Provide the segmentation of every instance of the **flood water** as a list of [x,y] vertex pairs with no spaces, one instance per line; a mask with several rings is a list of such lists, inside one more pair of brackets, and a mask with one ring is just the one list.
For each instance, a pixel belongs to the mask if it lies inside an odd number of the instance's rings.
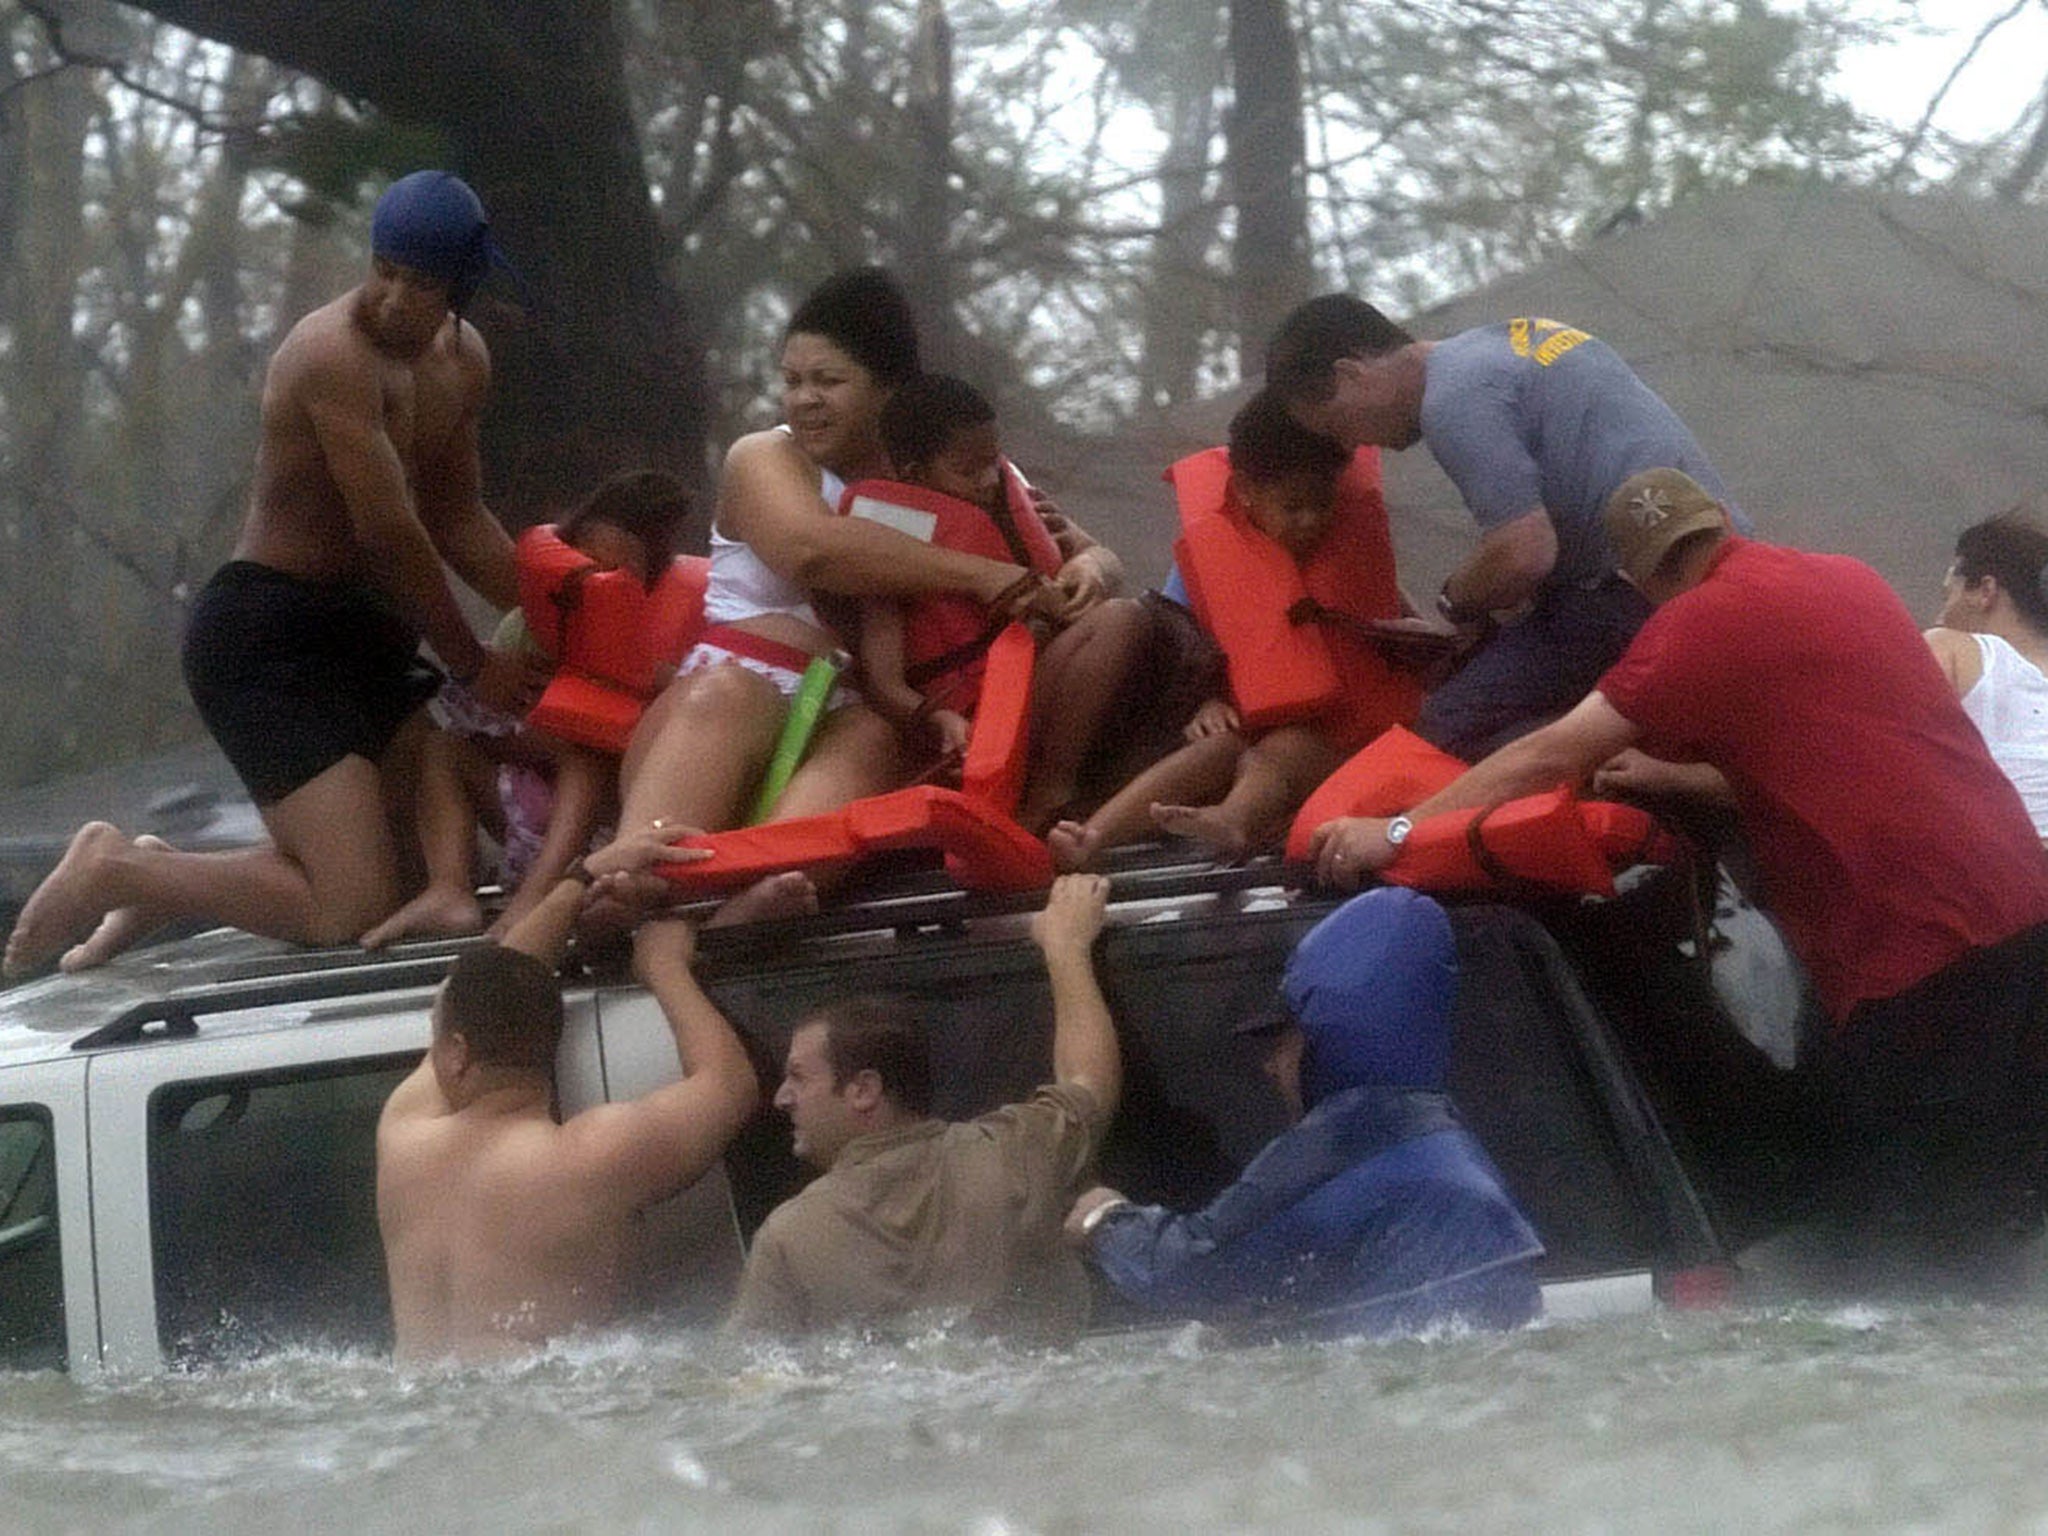
[[2048,1307],[2013,1308],[1845,1306],[1679,1312],[1386,1343],[1226,1347],[1199,1328],[1091,1339],[1068,1351],[1029,1353],[938,1334],[898,1345],[840,1341],[776,1350],[697,1333],[604,1335],[494,1370],[399,1372],[383,1359],[305,1353],[129,1380],[0,1375],[0,1526],[33,1531],[895,1531],[959,1533],[1237,1531],[2048,1531]]

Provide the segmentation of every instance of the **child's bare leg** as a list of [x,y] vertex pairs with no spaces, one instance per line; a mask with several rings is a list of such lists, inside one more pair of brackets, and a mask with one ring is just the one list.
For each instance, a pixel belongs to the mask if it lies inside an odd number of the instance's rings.
[[541,845],[517,890],[488,932],[500,938],[536,907],[579,857],[585,853],[611,796],[614,767],[609,756],[569,743],[553,743],[555,763],[554,798]]
[[1225,794],[1247,745],[1241,734],[1225,731],[1195,739],[1148,768],[1104,803],[1085,823],[1061,821],[1046,836],[1056,868],[1066,871],[1084,869],[1105,849],[1152,838],[1159,830],[1151,814],[1159,801],[1205,801]]
[[1284,836],[1289,822],[1311,791],[1342,761],[1320,733],[1308,727],[1291,726],[1272,729],[1243,752],[1228,790],[1219,804],[1199,804],[1192,795],[1179,803],[1163,802],[1151,807],[1151,818],[1162,831],[1194,839],[1210,847],[1219,858],[1232,859],[1276,843]]
[[1047,644],[1037,662],[1032,696],[1030,769],[1016,819],[1029,830],[1041,834],[1077,792],[1081,769],[1089,751],[1122,698],[1123,689],[1150,636],[1151,615],[1137,598],[1114,598],[1097,605]]
[[482,926],[482,912],[475,895],[476,832],[479,810],[475,795],[480,767],[487,778],[491,760],[479,743],[434,729],[421,745],[417,758],[415,801],[419,843],[426,867],[426,885],[411,899],[360,937],[363,947],[375,949],[407,937],[456,935],[477,932]]

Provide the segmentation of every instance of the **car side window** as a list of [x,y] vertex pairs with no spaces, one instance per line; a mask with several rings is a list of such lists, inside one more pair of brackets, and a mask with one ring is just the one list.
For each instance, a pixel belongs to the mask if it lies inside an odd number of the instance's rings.
[[386,1350],[391,1338],[388,1293],[375,1208],[375,1131],[384,1100],[419,1059],[411,1054],[164,1085],[150,1095],[149,1146],[151,1229],[159,1339],[167,1358],[184,1360],[247,1356],[283,1347]]
[[66,1367],[67,1347],[55,1177],[55,1147],[50,1114],[38,1106],[0,1106],[0,1370],[52,1370]]

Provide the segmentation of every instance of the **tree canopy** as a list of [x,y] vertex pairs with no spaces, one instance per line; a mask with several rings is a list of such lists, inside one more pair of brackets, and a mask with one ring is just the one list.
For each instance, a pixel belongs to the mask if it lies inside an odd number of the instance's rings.
[[660,462],[705,483],[717,445],[769,416],[774,338],[794,296],[836,266],[881,259],[907,274],[935,357],[983,383],[1006,416],[1043,433],[1125,433],[1238,377],[1277,315],[1305,293],[1341,284],[1410,310],[1705,189],[1770,177],[1958,183],[2031,197],[2048,154],[2048,121],[2037,107],[1998,141],[1965,145],[1867,120],[1832,85],[1843,48],[1916,13],[1874,23],[1845,0],[1117,0],[451,0],[431,5],[303,0],[42,0],[0,4],[0,241],[0,530],[8,542],[0,664],[18,702],[0,721],[0,781],[22,782],[191,732],[175,666],[183,604],[231,542],[246,485],[262,364],[291,319],[356,280],[369,202],[390,175],[445,163],[476,183],[520,271],[476,308],[498,366],[486,454],[492,504],[515,526],[552,513],[612,467]]

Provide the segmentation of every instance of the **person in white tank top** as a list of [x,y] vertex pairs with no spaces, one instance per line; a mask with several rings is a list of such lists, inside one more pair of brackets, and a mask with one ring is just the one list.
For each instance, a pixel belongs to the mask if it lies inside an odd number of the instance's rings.
[[[607,892],[631,906],[665,896],[665,883],[643,873],[678,835],[736,826],[779,736],[795,679],[811,658],[843,649],[811,601],[813,591],[860,597],[959,591],[987,604],[1028,574],[1021,566],[941,548],[880,524],[836,515],[837,493],[844,483],[889,472],[876,428],[883,403],[919,368],[916,329],[907,300],[893,278],[878,268],[860,268],[829,278],[798,307],[784,336],[781,361],[783,426],[743,437],[728,450],[717,491],[705,633],[671,685],[645,712],[622,761],[620,837],[585,863]],[[904,772],[895,728],[843,689],[775,809],[775,819],[815,814],[898,786]],[[777,876],[728,903],[722,920],[741,921],[807,910],[817,897],[808,878]],[[1057,587],[1027,592],[1029,609],[1056,617],[1065,604]]]
[[1958,538],[1955,558],[1943,582],[1943,609],[1926,638],[1994,759],[2019,791],[2044,846],[2048,846],[2048,584],[2048,528],[2019,508],[1968,527]]

